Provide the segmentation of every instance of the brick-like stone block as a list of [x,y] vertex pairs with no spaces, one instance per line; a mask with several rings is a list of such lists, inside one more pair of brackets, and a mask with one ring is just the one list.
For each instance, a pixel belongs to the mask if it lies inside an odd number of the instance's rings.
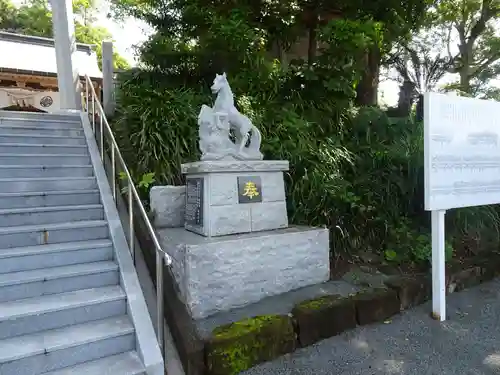
[[151,188],[150,195],[150,204],[153,215],[153,223],[156,228],[169,228],[182,227],[184,226],[185,204],[185,194],[186,190],[185,186],[155,186]]
[[500,254],[496,253],[492,253],[488,252],[475,258],[473,262],[474,265],[481,267],[481,282],[489,281],[498,276],[500,276]]
[[296,337],[291,318],[287,316],[277,315],[269,315],[267,316],[259,316],[216,328],[212,333],[212,337],[207,342],[205,347],[208,375],[236,375],[260,363],[274,359],[296,349]]
[[278,202],[264,202],[261,204],[251,204],[251,226],[252,232],[284,228],[288,228],[288,220],[286,203],[285,201]]
[[353,298],[344,298],[338,295],[331,295],[309,300],[296,305],[292,310],[292,314],[298,327],[300,346],[307,346],[319,341],[339,334],[345,331],[356,327],[356,312]]
[[209,223],[210,227],[208,233],[212,236],[217,236],[242,233],[248,233],[252,231],[251,222],[251,211],[249,205],[235,205],[231,206],[217,206],[208,208],[210,217]]
[[457,267],[452,267],[446,276],[446,292],[451,294],[473,286],[480,285],[482,278],[482,267],[475,265],[465,265],[465,268]]
[[358,324],[361,325],[369,324],[382,321],[400,312],[400,303],[396,291],[391,289],[378,288],[358,293],[354,298],[356,309],[356,315]]
[[400,308],[404,310],[417,306],[425,302],[431,298],[432,288],[431,279],[426,275],[420,275],[422,276],[408,277],[395,277],[385,281],[386,285],[397,292],[400,303]]

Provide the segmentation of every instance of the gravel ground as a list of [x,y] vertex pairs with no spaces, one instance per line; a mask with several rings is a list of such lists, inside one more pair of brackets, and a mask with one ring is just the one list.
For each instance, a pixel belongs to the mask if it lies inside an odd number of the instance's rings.
[[392,375],[481,375],[500,374],[500,278],[469,290],[453,294],[447,299],[448,313],[448,320],[442,323],[432,320],[429,315],[431,306],[430,302],[395,317],[390,321],[384,323],[361,327],[295,352],[246,371],[241,375],[279,375],[283,374],[298,375]]

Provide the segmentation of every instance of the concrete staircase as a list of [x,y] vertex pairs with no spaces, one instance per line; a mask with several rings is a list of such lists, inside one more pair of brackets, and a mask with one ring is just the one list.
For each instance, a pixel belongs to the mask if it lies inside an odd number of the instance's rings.
[[[163,364],[151,323],[128,249],[124,245],[123,228],[117,222],[116,207],[107,206],[102,194],[109,194],[109,184],[103,176],[103,170],[89,124],[79,115],[51,115],[0,111],[0,375],[36,375],[40,374],[61,375],[116,375],[163,374]],[[109,225],[113,217],[113,227]]]

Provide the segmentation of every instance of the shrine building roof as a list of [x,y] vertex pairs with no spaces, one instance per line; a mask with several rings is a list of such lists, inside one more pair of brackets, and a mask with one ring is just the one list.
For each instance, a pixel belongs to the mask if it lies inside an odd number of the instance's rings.
[[[30,36],[0,31],[0,72],[7,72],[17,74],[26,74],[40,76],[57,76],[57,67],[54,40],[49,38]],[[102,78],[102,73],[98,66],[97,56],[93,45],[77,43],[73,62],[78,71],[81,76],[88,75],[92,78]]]

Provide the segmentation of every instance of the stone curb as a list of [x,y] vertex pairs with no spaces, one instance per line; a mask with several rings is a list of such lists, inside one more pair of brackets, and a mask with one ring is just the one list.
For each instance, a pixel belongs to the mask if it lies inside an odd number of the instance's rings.
[[351,298],[343,298],[337,295],[332,295],[306,301],[296,305],[292,311],[292,315],[295,321],[299,344],[303,347],[311,345],[318,341],[337,335],[346,330],[355,328],[357,324],[356,319],[355,301]]
[[296,348],[296,337],[292,321],[289,316],[277,315],[266,315],[252,318],[219,327],[214,330],[211,338],[206,343],[206,357],[207,373],[215,375],[237,374],[260,363],[271,360],[287,353],[293,352]]
[[[252,318],[214,329],[211,339],[205,341],[205,355],[207,375],[235,375],[260,363],[277,358],[282,355],[293,351],[297,348],[309,346],[321,340],[338,335],[357,326],[381,322],[403,311],[420,305],[431,299],[432,288],[430,275],[423,274],[415,276],[402,276],[392,277],[385,281],[385,288],[377,288],[367,289],[347,297],[332,295],[304,301],[294,306],[287,321],[284,316],[276,316],[288,323],[267,328],[264,332],[275,332],[270,336],[266,336],[256,348],[246,346],[242,350],[242,343],[248,342],[248,332],[241,335],[235,334],[218,341],[217,335],[229,328],[239,324],[250,324],[254,318],[258,321],[261,317]],[[491,254],[486,257],[478,257],[469,261],[465,264],[451,264],[447,270],[448,274],[446,278],[447,293],[453,293],[491,280],[500,274],[500,254]],[[293,327],[294,344],[290,342],[290,327]],[[224,355],[221,347],[228,353],[232,355]],[[235,362],[234,366],[228,366],[229,362]],[[252,354],[256,350],[260,356]],[[278,328],[284,329],[282,333]]]

